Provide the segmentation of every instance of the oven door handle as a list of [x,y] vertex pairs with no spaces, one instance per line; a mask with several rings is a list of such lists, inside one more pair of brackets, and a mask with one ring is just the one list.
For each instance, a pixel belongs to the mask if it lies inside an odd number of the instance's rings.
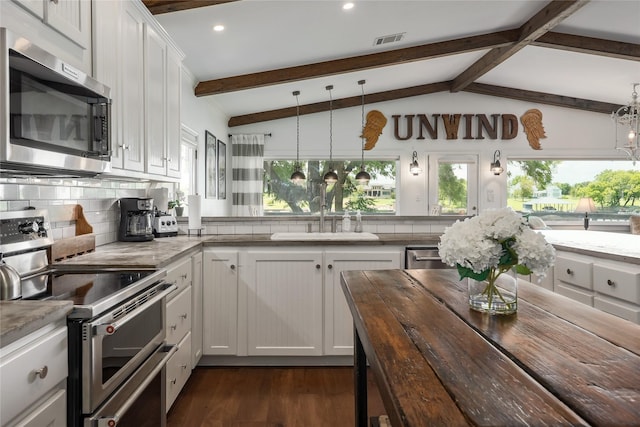
[[[138,312],[155,303],[163,298],[177,288],[176,284],[170,284],[162,282],[145,293],[146,295],[161,288],[160,292],[156,293],[153,297],[140,303],[141,304],[121,318],[116,321],[93,325],[93,335],[96,336],[112,335],[121,327],[138,315]],[[137,298],[143,299],[144,297],[138,296]]]
[[169,359],[178,351],[178,345],[173,345],[166,353],[162,359],[153,370],[153,371],[148,374],[145,379],[140,385],[118,409],[113,415],[105,415],[96,420],[91,418],[92,423],[91,424],[97,427],[116,427],[122,418],[157,375],[165,366]]

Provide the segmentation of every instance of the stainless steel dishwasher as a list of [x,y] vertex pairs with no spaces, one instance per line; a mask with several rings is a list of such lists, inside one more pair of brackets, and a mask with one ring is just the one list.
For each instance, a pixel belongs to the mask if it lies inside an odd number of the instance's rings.
[[442,262],[438,252],[438,247],[435,245],[425,245],[423,246],[410,246],[405,248],[405,268],[410,269],[436,269],[453,268]]

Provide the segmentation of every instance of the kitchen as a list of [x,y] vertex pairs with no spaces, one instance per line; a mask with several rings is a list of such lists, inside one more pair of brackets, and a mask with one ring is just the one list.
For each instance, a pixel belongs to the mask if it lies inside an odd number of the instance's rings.
[[[242,110],[224,110],[233,106],[228,94],[216,95],[218,101],[209,102],[207,97],[193,96],[197,80],[189,69],[182,67],[179,92],[174,84],[165,92],[175,102],[177,92],[181,98],[178,120],[166,110],[146,113],[141,104],[147,95],[160,93],[145,90],[134,78],[145,81],[145,68],[139,59],[145,56],[145,37],[161,50],[152,51],[168,61],[181,57],[187,46],[176,39],[160,43],[163,28],[153,24],[153,17],[138,4],[113,5],[117,2],[95,2],[94,7],[94,35],[82,43],[103,54],[95,57],[91,66],[90,50],[50,29],[51,24],[44,23],[12,2],[3,2],[1,26],[25,31],[30,25],[50,37],[39,36],[38,42],[84,71],[95,67],[98,80],[119,91],[115,93],[127,97],[127,102],[113,105],[115,120],[122,121],[113,143],[139,143],[129,150],[114,150],[112,168],[129,177],[106,180],[83,178],[3,178],[1,210],[10,212],[29,206],[49,208],[54,241],[75,236],[75,221],[63,205],[81,204],[88,221],[93,227],[99,254],[116,241],[119,221],[118,199],[128,197],[146,197],[150,189],[168,188],[172,194],[177,179],[170,165],[158,172],[151,158],[145,158],[143,141],[169,138],[195,141],[199,152],[204,152],[206,130],[227,144],[226,183],[232,183],[231,133],[272,133],[265,141],[265,159],[293,159],[296,147],[296,111],[282,119],[232,127],[226,121],[232,116],[239,116]],[[410,243],[427,243],[425,235],[433,235],[432,244],[453,219],[426,215],[434,204],[434,169],[441,157],[473,161],[477,166],[477,188],[470,192],[469,208],[477,206],[478,211],[506,205],[508,174],[494,175],[489,169],[497,149],[501,150],[503,165],[507,159],[564,158],[624,159],[624,155],[614,149],[610,114],[587,112],[541,103],[486,96],[465,92],[436,92],[429,94],[377,103],[366,107],[380,109],[389,120],[374,150],[365,152],[366,158],[398,161],[396,216],[365,216],[364,230],[391,239],[379,245],[401,248]],[[511,140],[491,139],[469,141],[440,139],[436,140],[396,139],[392,116],[450,114],[513,114],[519,117],[532,107],[543,111],[547,138],[541,140],[543,150],[532,150],[522,130]],[[291,92],[300,88],[302,105],[328,101],[327,84],[334,84],[336,102],[347,97],[356,98],[349,108],[336,108],[333,117],[333,154],[338,159],[359,158],[361,154],[358,135],[362,121],[359,95],[364,88],[367,94],[390,89],[380,85],[373,72],[361,71],[358,75],[326,77],[314,83],[315,89],[289,84],[278,89],[280,104],[250,107],[245,113],[295,106]],[[235,235],[240,239],[277,232],[306,231],[309,220],[289,217],[240,218],[232,214],[231,184],[226,198],[202,198],[203,239],[221,240],[219,235]],[[322,114],[304,114],[300,117],[301,159],[328,158],[329,114],[325,104]],[[628,101],[633,77],[616,83],[615,96],[578,96],[621,104]],[[262,257],[260,246],[248,254],[232,245],[225,255],[230,257],[229,265],[242,266],[244,262]],[[140,43],[127,45],[128,59],[119,61],[121,53],[113,41],[113,34],[139,37]],[[239,340],[240,350],[224,342],[218,352],[249,352],[250,332],[244,325],[244,338]],[[191,188],[201,194],[205,192],[205,157],[197,159],[197,180]],[[239,319],[261,319],[248,311],[249,295],[240,295]],[[168,116],[166,136],[153,134],[163,127],[154,125],[159,114]],[[424,172],[418,176],[408,172],[414,151]],[[164,267],[171,263],[160,257],[157,261],[141,260],[141,264]],[[181,236],[189,232],[187,218],[180,218],[179,225]],[[542,5],[529,5],[523,19],[533,15]],[[327,246],[322,254],[325,263],[333,248]],[[171,22],[163,22],[163,14],[156,17],[168,30]],[[142,243],[133,250],[135,254],[147,249]],[[163,105],[150,97],[145,105]],[[399,128],[398,135],[407,137],[407,128]],[[576,218],[571,226],[581,228],[581,219]],[[362,89],[357,83],[360,78],[368,80]],[[165,245],[167,253],[179,240]],[[152,23],[144,28],[142,17]],[[214,6],[221,8],[238,6],[230,4]],[[120,260],[133,254],[122,252]],[[479,33],[495,30],[492,25]],[[307,255],[310,262],[319,255]],[[629,42],[636,43],[632,31]],[[123,16],[122,21],[109,18]],[[153,180],[147,181],[151,169]],[[513,83],[514,87],[531,88]],[[340,248],[344,254],[350,248]],[[368,249],[376,244],[366,243]],[[416,79],[423,84],[423,76]]]

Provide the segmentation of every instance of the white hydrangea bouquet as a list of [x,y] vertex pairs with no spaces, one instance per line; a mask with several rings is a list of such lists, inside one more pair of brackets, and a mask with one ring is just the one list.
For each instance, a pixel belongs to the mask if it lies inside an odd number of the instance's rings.
[[446,228],[438,246],[440,256],[444,263],[457,267],[461,280],[466,277],[482,282],[487,282],[487,287],[483,293],[491,295],[500,293],[495,289],[495,283],[500,275],[514,268],[518,274],[535,274],[543,277],[555,261],[555,251],[552,245],[547,242],[542,234],[531,229],[528,225],[526,219],[510,208],[488,210],[476,216],[457,222]]

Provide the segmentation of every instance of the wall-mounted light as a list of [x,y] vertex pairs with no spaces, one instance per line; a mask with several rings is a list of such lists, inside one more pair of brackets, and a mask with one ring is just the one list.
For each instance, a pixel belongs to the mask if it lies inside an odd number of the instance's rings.
[[294,91],[293,94],[296,98],[296,116],[297,120],[296,149],[296,161],[294,165],[294,171],[290,178],[293,183],[297,185],[303,185],[306,179],[305,174],[301,171],[301,167],[299,159],[299,144],[300,140],[299,109],[298,95],[300,94],[300,91]]
[[419,165],[417,159],[417,152],[413,151],[412,157],[412,161],[410,164],[410,172],[415,176],[419,175],[422,171],[422,169]]
[[333,89],[333,85],[326,86],[326,90],[329,91],[330,101],[330,105],[329,114],[330,118],[329,135],[330,151],[329,168],[328,172],[324,175],[323,179],[325,183],[330,184],[338,182],[338,177],[337,173],[333,170],[332,155],[332,106],[333,102],[332,101],[331,90]]
[[491,172],[495,175],[500,175],[504,170],[500,163],[500,154],[501,154],[499,150],[494,151],[494,158],[492,163],[491,164],[490,168]]

